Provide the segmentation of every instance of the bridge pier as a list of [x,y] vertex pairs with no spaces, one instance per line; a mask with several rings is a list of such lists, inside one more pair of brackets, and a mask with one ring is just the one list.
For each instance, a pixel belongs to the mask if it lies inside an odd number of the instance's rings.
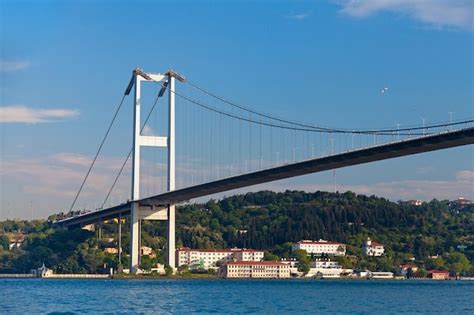
[[140,227],[139,204],[138,202],[133,202],[131,206],[130,219],[130,273],[136,273],[139,268],[139,258],[140,252],[139,239],[140,235],[139,231]]
[[167,244],[167,249],[166,262],[174,271],[176,267],[175,260],[175,205],[169,205],[168,208],[168,215]]
[[[162,147],[168,148],[168,178],[167,191],[175,191],[175,80],[184,81],[184,78],[171,70],[165,74],[159,74],[145,73],[139,69],[133,70],[133,76],[126,93],[130,91],[133,84],[135,88],[134,113],[134,125],[132,169],[132,200],[130,220],[130,272],[133,273],[137,272],[139,268],[140,244],[140,220],[144,219],[146,210],[142,210],[141,205],[137,202],[140,198],[140,150],[141,146]],[[167,137],[153,136],[145,136],[141,135],[140,105],[141,101],[141,82],[159,82],[162,87],[157,97],[162,96],[168,85],[169,106],[168,117],[168,133]],[[168,205],[167,210],[168,231],[167,250],[167,264],[175,270],[175,205]],[[156,208],[152,207],[152,212]]]

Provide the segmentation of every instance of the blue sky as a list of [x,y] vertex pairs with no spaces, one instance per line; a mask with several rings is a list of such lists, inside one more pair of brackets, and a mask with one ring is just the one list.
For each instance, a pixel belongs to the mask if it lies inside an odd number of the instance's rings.
[[[473,117],[473,5],[471,1],[414,0],[356,1],[333,1],[118,1],[3,1],[0,5],[0,104],[1,160],[0,217],[41,217],[68,208],[134,68],[138,66],[148,71],[163,72],[172,68],[204,87],[257,110],[300,121],[346,128],[379,127],[421,124],[420,116],[429,122],[448,121],[450,111],[455,119]],[[338,189],[383,196],[391,199],[474,198],[473,146],[338,170]],[[94,207],[105,192],[121,160],[128,153],[131,131],[131,103],[127,103],[91,179],[91,186],[78,203],[82,207]],[[330,172],[273,183],[255,188],[281,189],[332,190],[332,176]],[[112,200],[117,202],[128,197],[126,178]],[[380,88],[389,87],[389,93],[381,97]]]

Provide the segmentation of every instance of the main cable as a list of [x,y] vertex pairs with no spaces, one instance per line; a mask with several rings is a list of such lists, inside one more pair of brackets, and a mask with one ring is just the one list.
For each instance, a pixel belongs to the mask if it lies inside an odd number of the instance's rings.
[[[441,127],[461,124],[473,122],[474,120],[469,120],[460,122],[426,126],[422,127],[407,128],[403,129],[375,130],[354,130],[332,129],[325,129],[321,130],[310,127],[294,127],[271,123],[268,122],[258,121],[244,117],[235,115],[212,107],[208,105],[199,102],[189,97],[179,93],[175,91],[172,91],[175,95],[207,110],[222,114],[226,116],[234,118],[239,120],[256,124],[274,127],[282,129],[301,131],[318,132],[335,133],[358,134],[367,134],[374,135],[372,134],[383,135],[391,135],[395,132],[428,129],[437,127]],[[401,135],[413,136],[420,135],[430,135],[430,133],[398,133]]]
[[[202,92],[227,104],[257,115],[266,118],[284,123],[301,127],[308,128],[312,129],[316,131],[355,134],[372,134],[376,133],[380,135],[389,135],[393,132],[405,131],[420,130],[448,126],[473,122],[474,120],[470,120],[462,121],[454,123],[449,123],[426,126],[423,127],[419,126],[410,128],[394,129],[387,128],[381,129],[367,129],[351,130],[347,129],[323,127],[289,120],[277,117],[269,114],[258,112],[252,109],[235,103],[230,101],[207,90],[201,87],[197,84],[187,79],[185,82]],[[295,130],[299,130],[303,131],[306,129],[292,129]],[[290,127],[287,129],[291,129]]]
[[97,159],[108,136],[113,125],[120,110],[125,99],[128,94],[126,93],[125,93],[122,98],[109,125],[96,153],[89,168],[73,201],[70,207],[69,212],[71,212],[74,207],[77,200],[86,182]]

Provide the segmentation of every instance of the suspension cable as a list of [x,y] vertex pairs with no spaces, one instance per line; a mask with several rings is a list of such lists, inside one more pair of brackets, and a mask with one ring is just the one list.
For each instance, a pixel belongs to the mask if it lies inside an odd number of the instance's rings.
[[70,207],[69,212],[71,212],[74,207],[77,200],[84,186],[99,155],[106,140],[113,125],[120,110],[125,99],[128,94],[125,92],[118,106],[112,119],[102,140],[94,157],[84,178],[77,193],[76,194],[74,199]]
[[[263,117],[273,120],[296,126],[313,129],[318,131],[322,131],[340,133],[372,134],[375,133],[381,135],[381,133],[387,133],[400,131],[421,130],[440,127],[449,126],[453,124],[452,122],[426,126],[422,127],[417,126],[417,127],[397,129],[384,128],[384,129],[371,129],[348,130],[350,129],[332,128],[319,126],[303,123],[277,117],[269,114],[258,112],[248,107],[243,106],[230,101],[207,90],[201,87],[197,84],[187,79],[185,82],[204,93],[225,103],[243,110],[257,115]],[[473,122],[474,120],[467,120],[454,123],[456,125]],[[305,130],[303,129],[293,129],[296,130]],[[415,133],[410,135],[416,135]]]
[[[334,133],[355,134],[372,134],[376,133],[379,135],[390,135],[394,132],[406,131],[419,130],[423,130],[448,126],[464,124],[474,122],[474,119],[465,120],[457,122],[436,124],[437,125],[427,125],[423,127],[418,127],[395,129],[383,129],[379,130],[375,129],[371,130],[362,130],[328,129],[317,129],[310,127],[294,127],[260,121],[248,118],[217,109],[205,104],[203,104],[189,97],[175,91],[172,91],[175,95],[205,109],[231,117],[239,120],[261,125],[270,126],[283,129],[299,131],[320,132]],[[412,136],[423,135],[430,135],[430,133],[400,133],[400,135]]]

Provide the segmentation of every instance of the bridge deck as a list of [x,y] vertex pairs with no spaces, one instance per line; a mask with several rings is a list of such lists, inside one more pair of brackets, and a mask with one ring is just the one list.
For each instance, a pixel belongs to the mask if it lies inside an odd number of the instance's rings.
[[[249,186],[297,176],[366,163],[449,148],[472,144],[474,144],[474,127],[407,140],[390,143],[309,160],[258,171],[236,176],[160,194],[152,197],[144,198],[138,201],[142,206],[175,204],[204,196]],[[68,226],[73,226],[95,222],[116,217],[120,215],[129,215],[131,206],[129,202],[117,206],[58,221],[57,225]]]

